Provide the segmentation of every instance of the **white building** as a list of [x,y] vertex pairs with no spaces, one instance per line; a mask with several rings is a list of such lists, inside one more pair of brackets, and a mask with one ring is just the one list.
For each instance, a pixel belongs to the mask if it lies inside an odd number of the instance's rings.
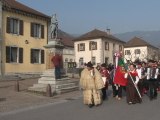
[[137,60],[144,61],[146,61],[150,59],[157,60],[158,60],[158,51],[159,49],[148,43],[142,39],[137,37],[134,37],[134,38],[127,42],[125,46],[124,47],[124,58],[125,56],[126,60],[129,60],[133,62]]
[[116,51],[123,51],[123,47],[125,43],[119,39],[113,36],[109,33],[95,29],[95,30],[89,32],[81,36],[74,40],[75,56],[75,60],[78,66],[79,67],[80,67],[85,63],[89,62],[90,61],[95,65],[103,63],[110,64],[108,63],[113,63],[113,53]]

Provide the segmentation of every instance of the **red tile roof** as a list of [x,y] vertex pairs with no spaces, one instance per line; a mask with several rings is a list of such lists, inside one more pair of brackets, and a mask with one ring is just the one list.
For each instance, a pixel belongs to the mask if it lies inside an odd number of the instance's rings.
[[75,39],[74,40],[74,41],[78,41],[87,40],[101,38],[106,38],[114,40],[125,43],[125,42],[117,38],[110,34],[107,34],[107,32],[101,31],[97,29],[95,29],[91,31]]
[[50,20],[50,16],[48,16],[42,13],[27,6],[15,0],[4,0],[2,1],[3,3],[3,7],[7,7],[9,9],[17,11],[15,10],[17,10],[31,14],[43,17],[49,18]]
[[61,30],[58,30],[58,36],[61,40],[61,42],[62,42],[64,46],[70,47],[74,47],[74,42],[73,41],[74,37],[65,32]]
[[144,40],[140,38],[136,37],[133,38],[126,43],[124,47],[135,47],[146,46],[150,46],[156,48],[156,47],[150,44]]

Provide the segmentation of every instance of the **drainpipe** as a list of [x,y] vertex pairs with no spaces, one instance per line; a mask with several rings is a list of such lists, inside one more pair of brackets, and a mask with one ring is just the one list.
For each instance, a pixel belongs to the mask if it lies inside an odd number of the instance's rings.
[[3,41],[2,32],[3,31],[2,24],[3,21],[2,18],[3,20],[2,16],[3,12],[2,14],[3,10],[2,9],[3,4],[1,0],[0,3],[0,76],[3,77],[4,76],[3,63],[3,43],[4,45]]
[[0,76],[4,77],[3,76],[3,71],[2,73],[3,70],[3,68],[2,65],[3,67],[2,62],[2,43],[3,45],[2,38],[2,1],[0,1]]

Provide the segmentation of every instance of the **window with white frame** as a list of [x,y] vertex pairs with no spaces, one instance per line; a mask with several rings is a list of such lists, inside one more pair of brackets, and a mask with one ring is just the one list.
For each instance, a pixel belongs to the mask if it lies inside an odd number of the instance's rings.
[[85,51],[85,43],[81,43],[79,44],[78,45],[78,51]]
[[91,41],[89,43],[89,50],[97,50],[97,42]]
[[122,51],[123,50],[122,45],[119,45],[119,51]]
[[130,50],[125,50],[125,55],[131,55],[131,54]]
[[92,59],[91,60],[93,65],[96,65],[96,57],[92,57]]
[[83,66],[84,62],[83,58],[80,58],[79,61],[79,65],[82,66]]
[[134,53],[136,54],[140,54],[140,49],[135,49]]
[[65,58],[65,62],[68,62],[68,58]]
[[7,18],[6,31],[8,33],[12,34],[23,35],[23,20],[20,20],[16,18],[8,17]]
[[73,62],[73,59],[70,59],[70,62]]
[[109,42],[105,42],[105,50],[109,50]]
[[23,48],[12,46],[6,46],[6,63],[23,63]]
[[40,38],[44,38],[44,25],[43,25],[36,23],[31,23],[31,36],[33,37]]
[[31,63],[45,64],[44,63],[44,50],[38,49],[31,49]]
[[113,43],[113,51],[115,51],[115,43]]

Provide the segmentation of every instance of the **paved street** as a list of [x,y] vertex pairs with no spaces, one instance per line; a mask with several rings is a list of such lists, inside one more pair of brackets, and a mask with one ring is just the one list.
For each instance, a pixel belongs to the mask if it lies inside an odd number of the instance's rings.
[[[140,104],[130,105],[126,104],[125,96],[120,102],[115,99],[110,95],[108,100],[104,101],[102,105],[97,107],[89,108],[82,103],[82,96],[81,92],[77,91],[69,93],[65,94],[56,97],[48,98],[40,96],[39,95],[40,100],[44,100],[46,102],[39,102],[39,105],[35,105],[30,103],[30,106],[24,107],[10,111],[6,112],[1,112],[0,115],[0,120],[83,120],[103,120],[101,119],[116,120],[118,119],[123,120],[158,120],[160,116],[159,112],[160,102],[160,97],[158,97],[158,99],[153,101],[149,101],[148,97],[144,96],[142,105]],[[34,95],[28,93],[26,96],[29,94],[32,98]],[[25,93],[21,93],[19,94],[23,94]]]
[[20,92],[16,92],[15,89],[15,81],[0,81],[0,113],[8,112],[13,111],[19,109],[21,109],[34,106],[43,105],[49,103],[54,103],[61,100],[71,98],[73,95],[79,97],[81,95],[79,91],[76,91],[71,93],[67,93],[50,97],[43,96],[36,93],[33,93],[27,92],[27,88],[31,86],[35,83],[37,83],[38,79],[26,79],[28,80],[23,80],[19,82],[20,90]]

